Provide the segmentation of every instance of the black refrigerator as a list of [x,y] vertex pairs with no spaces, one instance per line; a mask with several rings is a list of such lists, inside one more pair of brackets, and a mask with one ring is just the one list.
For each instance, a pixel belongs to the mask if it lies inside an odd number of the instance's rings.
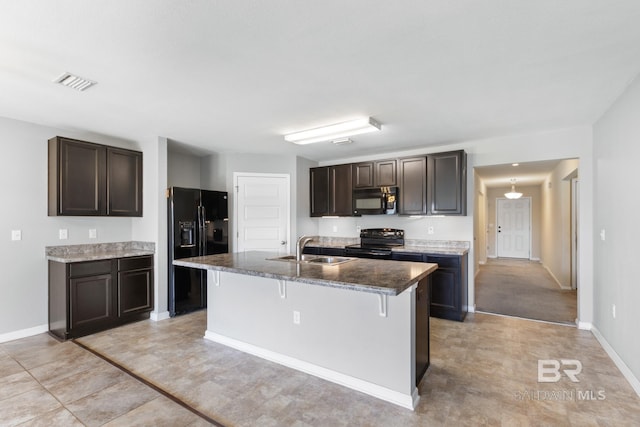
[[224,192],[185,188],[171,187],[169,191],[168,206],[168,225],[169,255],[168,306],[171,317],[200,309],[205,308],[207,303],[207,276],[204,270],[173,266],[173,260],[183,258],[208,255],[228,252],[228,193]]

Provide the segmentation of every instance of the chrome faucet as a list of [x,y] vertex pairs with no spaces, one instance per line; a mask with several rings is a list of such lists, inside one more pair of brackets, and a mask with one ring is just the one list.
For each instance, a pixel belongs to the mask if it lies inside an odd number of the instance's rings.
[[313,240],[313,236],[307,236],[303,235],[297,240],[296,249],[296,261],[299,261],[298,262],[302,260],[302,253],[305,245],[309,242]]

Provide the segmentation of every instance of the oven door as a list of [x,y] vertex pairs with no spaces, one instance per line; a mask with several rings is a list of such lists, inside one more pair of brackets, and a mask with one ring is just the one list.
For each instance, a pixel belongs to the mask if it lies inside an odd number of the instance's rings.
[[361,248],[345,247],[345,254],[346,256],[362,258],[377,259],[391,259],[391,249],[379,249],[365,248]]

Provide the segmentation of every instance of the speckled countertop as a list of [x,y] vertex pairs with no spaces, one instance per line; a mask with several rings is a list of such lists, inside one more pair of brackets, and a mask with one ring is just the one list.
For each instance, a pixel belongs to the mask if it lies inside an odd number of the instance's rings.
[[155,243],[149,242],[132,241],[128,242],[103,243],[74,245],[54,246],[45,247],[45,253],[47,260],[65,263],[79,262],[108,259],[150,255],[155,254]]
[[[448,255],[463,255],[468,253],[471,244],[467,241],[424,240],[416,239],[405,239],[405,245],[400,247],[394,247],[391,251],[403,252],[407,252]],[[321,236],[315,236],[313,240],[306,245],[312,247],[321,247],[344,248],[345,246],[359,244],[360,238],[331,237]]]
[[416,262],[375,260],[355,258],[351,261],[333,266],[308,263],[297,263],[269,259],[282,255],[277,253],[253,251],[254,252],[220,254],[198,257],[184,258],[172,261],[174,265],[187,267],[222,271],[319,285],[394,296],[401,293],[415,283],[437,269],[437,264]]

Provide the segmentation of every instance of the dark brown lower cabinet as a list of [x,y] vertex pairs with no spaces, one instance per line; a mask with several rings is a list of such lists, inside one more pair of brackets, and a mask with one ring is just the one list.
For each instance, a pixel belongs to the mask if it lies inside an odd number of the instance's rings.
[[430,335],[429,324],[430,310],[429,291],[431,276],[429,275],[418,283],[416,294],[416,317],[415,321],[416,329],[415,328],[416,335],[415,339],[416,345],[416,385],[417,387],[425,374],[430,364]]
[[130,316],[151,311],[153,308],[153,257],[136,257],[134,258],[124,258],[118,260],[118,317]]
[[438,269],[431,274],[431,316],[458,321],[464,321],[468,310],[467,261],[467,254],[462,255],[425,255],[425,262],[434,263],[438,263]]
[[144,256],[72,263],[49,261],[49,330],[52,335],[64,340],[78,337],[101,331],[133,321],[148,318],[153,306],[153,255]]

